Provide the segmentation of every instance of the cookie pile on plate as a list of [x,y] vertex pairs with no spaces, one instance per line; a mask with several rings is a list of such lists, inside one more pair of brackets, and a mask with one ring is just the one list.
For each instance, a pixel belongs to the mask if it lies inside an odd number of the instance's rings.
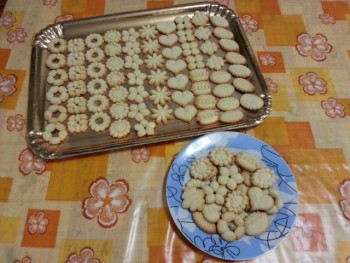
[[190,165],[189,172],[191,178],[185,185],[182,195],[182,207],[190,211],[195,224],[206,233],[213,234],[218,234],[222,238],[229,242],[241,239],[244,235],[255,236],[262,234],[267,230],[270,224],[269,215],[275,214],[282,208],[284,204],[279,192],[274,187],[276,180],[276,176],[272,170],[266,167],[263,167],[260,161],[249,153],[242,151],[235,154],[225,147],[219,146],[210,152],[208,156],[198,158]]
[[234,123],[241,121],[245,117],[242,109],[253,111],[261,109],[264,104],[263,100],[255,94],[256,88],[250,80],[253,71],[247,66],[247,59],[243,56],[226,19],[220,16],[210,16],[203,12],[196,11],[193,16],[178,16],[173,20],[144,25],[140,28],[130,28],[118,31],[112,29],[102,33],[91,33],[85,37],[69,39],[55,38],[47,46],[49,53],[45,63],[48,69],[47,82],[44,140],[52,144],[58,144],[65,140],[69,134],[78,134],[86,132],[107,132],[114,138],[122,138],[132,134],[135,138],[157,134],[157,125],[166,125],[175,121],[190,123],[196,122],[200,125],[209,125],[217,122]]

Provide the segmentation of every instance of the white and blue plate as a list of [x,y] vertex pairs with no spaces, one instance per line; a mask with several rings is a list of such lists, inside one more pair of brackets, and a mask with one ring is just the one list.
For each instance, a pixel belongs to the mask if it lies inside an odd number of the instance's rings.
[[[248,260],[256,258],[276,248],[287,236],[290,232],[297,216],[298,202],[298,192],[296,182],[293,174],[283,158],[268,144],[249,135],[236,132],[215,132],[200,137],[189,144],[176,156],[169,169],[166,185],[166,198],[170,213],[176,225],[183,235],[196,247],[206,253],[214,257],[226,260]],[[275,171],[278,178],[275,187],[279,189],[284,205],[277,214],[270,216],[270,226],[266,232],[258,236],[253,237],[245,235],[242,239],[232,242],[228,242],[220,238],[219,236],[206,233],[196,226],[189,211],[181,206],[182,201],[181,196],[186,182],[190,179],[189,172],[189,168],[192,162],[197,158],[207,156],[209,152],[218,146],[222,146],[226,147],[235,153],[242,151],[246,151],[261,160],[264,165]]]

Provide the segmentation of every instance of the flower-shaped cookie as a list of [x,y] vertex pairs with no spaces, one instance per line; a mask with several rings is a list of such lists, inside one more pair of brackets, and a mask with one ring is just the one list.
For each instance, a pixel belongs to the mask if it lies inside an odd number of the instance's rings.
[[127,74],[128,82],[129,85],[143,85],[144,81],[145,80],[147,75],[146,74],[141,72],[141,71],[137,69],[133,72],[130,72]]
[[107,59],[106,65],[107,69],[109,69],[111,71],[120,71],[124,66],[124,60],[122,58],[118,57],[114,56],[116,57],[111,57]]
[[191,29],[187,29],[185,30],[181,30],[177,32],[178,37],[178,41],[181,43],[187,42],[191,42],[195,40],[195,35],[194,37],[193,33]]
[[205,196],[205,200],[207,204],[210,204],[215,203],[219,205],[223,205],[225,202],[225,198],[228,191],[226,187],[219,184],[217,181],[213,180],[210,184],[203,187],[204,190],[206,195]]
[[240,191],[233,191],[226,196],[225,201],[225,208],[229,211],[233,212],[237,214],[242,213],[247,206],[249,200],[246,194],[245,194]]
[[130,133],[131,127],[130,122],[124,119],[115,121],[113,123],[112,122],[109,128],[109,134],[113,137],[117,138],[121,138],[126,136]]
[[210,29],[209,28],[201,26],[196,29],[194,34],[197,39],[200,40],[207,40],[211,37],[212,33]]
[[212,55],[218,50],[218,45],[214,42],[209,41],[211,40],[206,40],[205,42],[201,44],[200,49],[201,50],[203,54]]
[[154,53],[155,54],[149,55],[148,54],[146,59],[145,60],[146,66],[149,70],[150,69],[156,70],[158,68],[162,68],[165,61],[162,55]]
[[107,78],[106,79],[108,84],[113,87],[123,85],[125,81],[125,77],[123,73],[121,72],[110,72],[107,76]]
[[137,55],[139,54],[135,54],[131,56],[126,56],[125,59],[124,67],[128,69],[138,69],[140,65],[144,64],[143,63],[143,60]]
[[109,99],[113,102],[120,102],[125,101],[129,93],[128,91],[125,87],[121,86],[118,86],[111,88],[108,93],[108,95]]
[[152,109],[152,112],[151,119],[153,119],[158,123],[163,122],[161,123],[166,124],[168,121],[169,120],[174,118],[173,111],[174,110],[168,107],[170,106],[167,105],[163,106],[159,104],[157,104],[157,107]]
[[163,105],[167,103],[167,102],[171,100],[171,96],[170,98],[171,93],[166,86],[161,88],[162,87],[157,86],[156,89],[151,90],[150,92],[151,94],[149,98],[153,103],[157,105],[158,104]]
[[125,42],[136,42],[138,37],[140,36],[140,33],[138,32],[133,28],[129,28],[128,30],[123,30],[122,33],[122,41]]
[[176,25],[177,30],[180,30],[189,29],[193,27],[193,25],[191,21],[191,17],[190,17],[186,15],[187,16],[181,17],[182,16],[177,16],[174,21]]
[[155,134],[155,130],[156,124],[155,122],[147,121],[146,119],[142,119],[141,122],[135,125],[134,124],[134,129],[139,137],[142,137],[146,135],[153,135]]
[[112,105],[109,110],[110,111],[110,115],[117,120],[122,119],[123,119],[128,115],[129,111],[129,106],[127,103],[123,102],[117,102]]
[[129,112],[128,117],[136,120],[140,122],[144,119],[144,117],[148,116],[150,113],[150,112],[145,103],[140,103],[138,104],[131,104],[129,107]]
[[200,51],[198,47],[198,43],[196,42],[190,42],[188,43],[186,42],[181,44],[182,52],[183,55],[186,56],[194,56],[200,54]]
[[221,167],[224,166],[231,165],[233,162],[233,153],[225,147],[221,146],[218,146],[209,153],[209,158],[213,163],[214,164]]
[[192,163],[190,167],[190,176],[196,179],[206,180],[211,178],[217,175],[218,170],[217,169],[211,162],[208,157],[201,157],[192,162]]
[[151,39],[155,39],[157,34],[158,34],[158,31],[157,31],[155,26],[154,25],[146,24],[147,25],[142,25],[141,29],[139,29],[140,37],[143,39],[147,39],[145,40]]
[[159,69],[155,70],[151,70],[151,71],[150,75],[147,76],[147,80],[148,78],[150,84],[152,85],[156,85],[156,86],[160,85],[164,85],[166,82],[168,78],[167,73],[166,71],[163,71]]
[[150,54],[157,53],[159,52],[160,44],[159,46],[158,40],[154,40],[150,39],[149,40],[145,40],[141,46],[142,52],[146,54]]
[[219,174],[218,180],[219,184],[224,185],[229,189],[231,190],[235,190],[237,186],[237,185],[242,183],[244,179],[242,175],[239,172],[237,166],[233,165],[229,166],[231,167],[220,167],[219,172],[220,176]]
[[137,42],[127,42],[123,48],[122,47],[122,52],[127,54],[128,56],[132,56],[132,55],[141,53],[140,44]]
[[256,186],[262,188],[268,188],[272,187],[276,180],[276,177],[274,171],[268,168],[261,168],[257,170],[251,175],[251,183]]
[[111,57],[120,55],[122,51],[122,46],[118,43],[110,43],[106,45],[104,49],[106,55]]
[[205,63],[203,61],[203,56],[201,55],[197,55],[193,56],[187,56],[185,60],[186,60],[187,65],[188,69],[193,70],[191,69],[203,68],[205,67]]
[[138,103],[144,102],[142,101],[149,96],[149,93],[145,90],[144,86],[139,86],[135,87],[130,87],[129,90],[128,100],[130,101],[134,101]]

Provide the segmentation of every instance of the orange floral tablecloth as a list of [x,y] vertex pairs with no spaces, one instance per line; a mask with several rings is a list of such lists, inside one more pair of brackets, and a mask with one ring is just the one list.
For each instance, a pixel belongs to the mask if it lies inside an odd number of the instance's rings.
[[[79,157],[56,161],[44,161],[36,158],[28,148],[25,139],[28,90],[34,87],[28,87],[31,47],[35,34],[41,29],[55,22],[120,12],[174,5],[189,2],[185,0],[164,1],[138,0],[133,1],[119,0],[11,0],[0,2],[4,8],[0,20],[0,263],[85,262],[102,263],[121,262],[220,262],[195,249],[181,237],[171,222],[164,198],[164,183],[171,160],[190,140],[177,141],[107,153]],[[276,250],[252,262],[350,262],[350,87],[350,2],[345,0],[249,0],[220,0],[222,4],[227,5],[239,14],[242,24],[250,41],[273,98],[273,108],[271,116],[260,125],[246,132],[269,143],[284,157],[295,174],[300,194],[299,212],[294,229],[283,244]],[[117,194],[112,199],[120,204],[110,211],[111,203],[98,203],[102,191],[112,191]]]

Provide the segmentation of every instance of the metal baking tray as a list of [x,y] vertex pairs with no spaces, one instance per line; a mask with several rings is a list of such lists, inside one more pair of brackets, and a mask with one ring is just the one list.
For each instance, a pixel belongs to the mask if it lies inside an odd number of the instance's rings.
[[[198,136],[209,132],[227,130],[239,130],[252,127],[261,123],[271,112],[271,98],[251,47],[236,13],[225,6],[211,2],[201,2],[174,6],[172,7],[114,14],[54,24],[43,29],[36,35],[32,49],[29,89],[27,124],[27,140],[29,148],[38,156],[44,159],[60,159],[80,155],[119,149],[127,147],[132,147]],[[44,63],[48,55],[47,45],[54,37],[62,37],[67,40],[79,37],[83,38],[92,33],[103,33],[110,29],[123,30],[131,27],[138,28],[145,24],[154,24],[158,22],[172,20],[177,16],[193,15],[196,10],[202,11],[210,15],[218,15],[226,18],[229,22],[230,27],[240,47],[240,53],[247,58],[248,64],[253,73],[251,80],[257,88],[255,94],[259,95],[264,101],[264,107],[260,110],[252,112],[244,110],[245,116],[243,120],[234,124],[217,123],[205,126],[199,125],[195,120],[190,123],[186,123],[175,119],[169,121],[167,125],[158,124],[156,128],[156,134],[151,136],[138,137],[133,129],[129,135],[120,139],[112,138],[107,131],[98,133],[89,130],[81,134],[70,134],[67,139],[58,145],[51,145],[43,140],[42,136],[45,125],[44,113],[47,106],[45,96],[47,88],[46,78],[48,71]]]

